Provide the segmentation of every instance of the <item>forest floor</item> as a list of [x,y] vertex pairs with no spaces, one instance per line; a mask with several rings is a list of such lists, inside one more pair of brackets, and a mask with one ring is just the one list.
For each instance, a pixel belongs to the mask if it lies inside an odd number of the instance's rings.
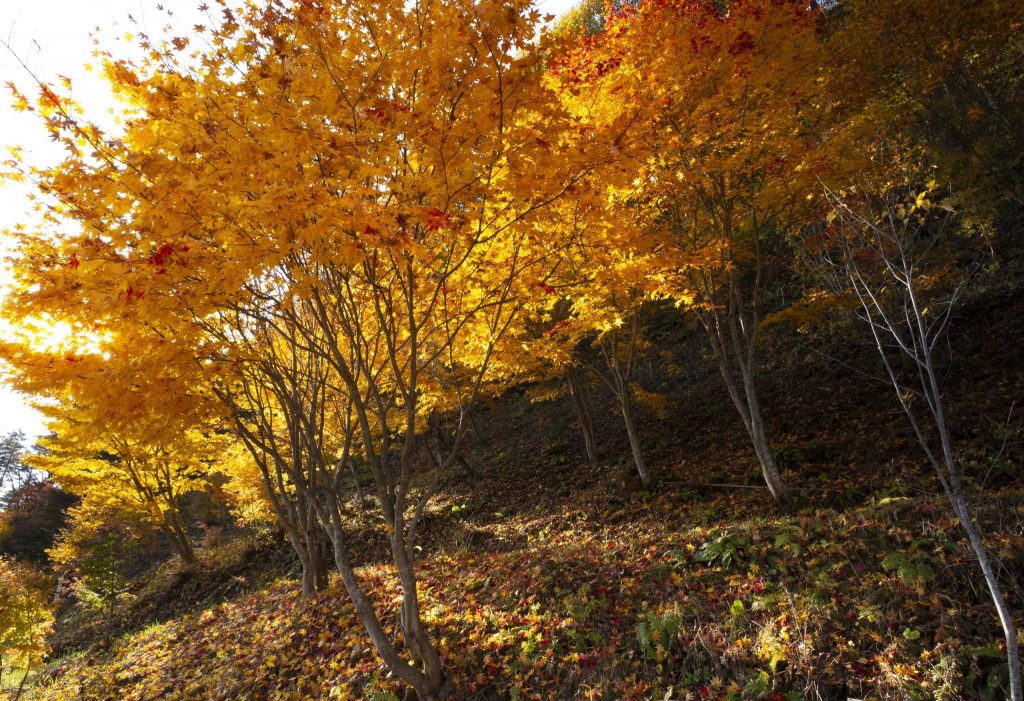
[[[799,496],[797,509],[780,515],[759,479],[756,460],[712,365],[702,358],[695,332],[666,311],[654,318],[650,348],[672,349],[652,356],[636,378],[644,391],[664,397],[641,413],[640,429],[660,486],[648,493],[634,479],[621,423],[599,404],[600,386],[590,387],[604,462],[588,466],[568,399],[549,396],[554,386],[529,387],[494,399],[481,409],[466,454],[467,472],[444,488],[427,513],[419,572],[425,619],[456,685],[452,699],[735,699],[1001,698],[1004,670],[1001,631],[971,554],[890,388],[871,376],[878,371],[871,349],[852,341],[848,328],[804,338],[785,329],[766,337],[761,384],[769,431],[786,479]],[[202,567],[187,571],[168,561],[139,577],[123,608],[90,618],[67,612],[58,625],[58,652],[31,691],[35,699],[392,699],[398,691],[377,660],[338,581],[315,599],[302,599],[288,552],[250,533],[222,534],[201,551]],[[1024,438],[1018,401],[1024,397],[1024,296],[1004,290],[971,300],[957,318],[944,371],[958,453],[989,548],[1002,563],[1001,578],[1019,623],[1024,621]],[[386,565],[384,527],[368,516],[358,528],[360,575],[383,612],[399,594],[393,569]]]

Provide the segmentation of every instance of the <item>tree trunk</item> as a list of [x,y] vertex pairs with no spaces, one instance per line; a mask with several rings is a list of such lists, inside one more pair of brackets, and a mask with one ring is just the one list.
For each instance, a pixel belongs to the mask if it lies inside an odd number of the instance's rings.
[[603,337],[601,343],[601,352],[611,377],[605,380],[619,404],[620,411],[623,417],[635,465],[645,488],[653,487],[653,481],[648,470],[637,431],[632,417],[630,381],[639,329],[639,314],[637,310],[633,310],[628,328],[628,334],[625,359],[620,359],[619,334],[614,329]]
[[28,665],[26,665],[26,669],[16,690],[15,693],[11,699],[11,701],[18,701],[21,697],[24,690],[25,684],[30,673],[30,669]]
[[766,435],[760,406],[752,373],[748,372],[744,374],[744,393],[746,397],[749,419],[748,431],[761,467],[763,477],[776,503],[783,509],[789,509],[792,505],[792,495],[782,480]]
[[303,565],[302,592],[304,597],[310,597],[322,591],[327,587],[329,580],[329,568],[328,564],[329,552],[329,543],[326,534],[321,531],[317,525],[307,535],[303,555],[300,559]]
[[961,525],[977,558],[1002,628],[1007,648],[1007,661],[1011,688],[1009,697],[1014,701],[1020,701],[1024,696],[1021,686],[1021,665],[1015,625],[990,559],[980,535],[969,514],[968,508],[961,491],[955,500],[954,507]]
[[191,566],[197,562],[195,554],[187,534],[177,515],[174,510],[169,508],[164,511],[164,524],[162,529],[167,536],[175,552],[186,566]]
[[592,464],[597,464],[599,460],[596,445],[592,422],[581,382],[577,372],[574,368],[568,367],[565,371],[570,394],[580,427],[588,460]]
[[360,508],[364,510],[368,509],[370,505],[354,463],[352,460],[348,460],[349,471],[353,481],[360,506]]
[[[753,371],[756,338],[751,330],[746,338],[736,327],[736,318],[727,319],[730,329],[723,329],[721,319],[716,313],[699,315],[728,393],[751,439],[765,482],[777,505],[784,511],[792,506],[792,495],[781,479],[766,434]],[[740,382],[736,382],[738,373]]]
[[[990,558],[966,502],[963,485],[954,454],[932,350],[944,335],[955,305],[969,280],[969,272],[944,296],[930,295],[929,304],[939,311],[926,316],[918,296],[926,267],[926,258],[941,231],[928,229],[927,236],[919,236],[925,231],[900,215],[898,225],[891,215],[878,220],[874,209],[866,216],[852,209],[829,191],[825,191],[840,222],[858,232],[855,239],[849,238],[845,227],[840,227],[836,241],[837,251],[824,253],[823,261],[829,268],[840,270],[843,291],[852,291],[857,297],[864,320],[901,406],[951,505],[977,559],[1002,627],[1006,645],[1011,700],[1024,701],[1017,632]],[[910,369],[920,387],[913,390],[926,402],[926,409],[918,411],[910,401],[910,387],[897,372],[889,352],[893,345],[899,349],[899,360],[905,372]],[[859,264],[865,253],[881,262],[882,277],[874,276]],[[935,448],[918,417],[927,416],[938,435],[939,447]],[[896,210],[895,203],[886,203],[890,210]]]
[[[425,451],[436,468],[441,469],[445,462],[445,456],[452,451],[452,444],[446,437],[446,430],[437,421],[437,415],[433,413],[428,424],[429,428],[429,435],[433,437],[436,449],[432,448],[427,440],[424,441]],[[460,453],[455,453],[454,459],[472,481],[479,477],[476,470]]]
[[634,424],[631,412],[629,396],[627,395],[628,389],[624,389],[623,393],[620,397],[620,407],[626,428],[635,465],[645,488],[650,488],[653,484],[643,455],[639,437]]
[[449,684],[444,674],[443,662],[423,626],[418,597],[418,588],[413,563],[408,559],[405,539],[402,533],[405,529],[401,522],[392,537],[392,552],[402,587],[402,600],[400,610],[400,622],[407,647],[412,656],[419,664],[430,689],[431,698],[440,698],[447,695]]
[[[948,478],[947,494],[977,559],[1001,624],[1007,648],[1007,660],[1010,684],[1010,698],[1014,701],[1024,701],[1024,690],[1021,685],[1021,665],[1015,625],[982,538],[970,514],[964,494],[961,476],[954,457],[947,416],[944,407],[940,385],[935,371],[934,360],[929,346],[921,344],[924,362],[917,365],[923,384],[930,396],[929,404],[939,434],[940,444]],[[921,338],[928,340],[922,323],[918,327]],[[920,441],[924,434],[916,430]],[[940,482],[944,481],[940,470]],[[908,405],[904,404],[904,409],[908,410]]]
[[[417,669],[401,656],[386,634],[370,600],[359,583],[349,559],[344,534],[336,514],[330,526],[329,534],[333,547],[335,562],[355,611],[367,632],[374,647],[389,670],[398,678],[412,687],[420,701],[438,701],[447,697],[449,685],[440,674],[440,660],[438,656],[436,670],[428,670],[432,674]],[[406,641],[409,651],[421,662],[417,654],[421,649],[422,641],[418,633],[414,632]],[[406,606],[410,596],[406,589],[402,604],[402,624],[405,629]],[[404,589],[406,580],[402,575],[400,567],[400,576]],[[415,618],[419,622],[418,609]],[[414,589],[412,597],[416,596]]]
[[328,580],[328,574],[326,562],[318,554],[311,556],[308,564],[304,566],[303,570],[302,585],[302,595],[307,598],[311,597],[326,588]]

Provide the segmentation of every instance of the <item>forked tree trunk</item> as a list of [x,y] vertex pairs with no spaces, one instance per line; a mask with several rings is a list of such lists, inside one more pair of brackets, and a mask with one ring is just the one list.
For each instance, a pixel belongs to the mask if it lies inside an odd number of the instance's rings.
[[315,507],[307,494],[300,490],[290,495],[284,487],[282,463],[275,461],[277,471],[272,473],[269,461],[258,461],[266,494],[285,534],[302,567],[302,592],[304,597],[309,597],[325,589],[329,582],[331,545],[327,533],[321,525]]
[[767,438],[753,374],[749,371],[744,374],[744,393],[747,405],[749,421],[747,428],[760,464],[763,476],[771,494],[777,503],[784,508],[792,506],[792,497],[790,492],[783,482],[772,451]]
[[611,377],[603,377],[598,373],[599,377],[608,385],[616,400],[625,425],[635,466],[645,488],[651,488],[654,483],[647,466],[638,434],[633,420],[631,400],[632,390],[630,386],[633,364],[639,336],[639,311],[633,308],[626,331],[627,335],[624,357],[620,357],[620,344],[619,330],[614,329],[603,336],[600,342],[600,350]]
[[413,688],[419,701],[440,701],[450,694],[450,682],[444,678],[442,662],[421,627],[415,579],[410,564],[405,558],[402,537],[392,538],[392,551],[403,564],[398,568],[403,590],[400,618],[407,650],[414,659],[416,666],[402,656],[386,634],[372,603],[356,576],[349,557],[347,544],[340,515],[333,505],[324,504],[317,507],[322,519],[328,519],[328,531],[333,547],[335,563],[357,615],[366,630],[375,649],[389,670],[399,679]]
[[[235,409],[235,422],[236,434],[242,441],[260,471],[264,495],[276,517],[279,528],[277,540],[282,540],[286,537],[302,568],[302,595],[307,598],[326,588],[329,580],[330,542],[308,493],[308,486],[300,487],[301,483],[311,477],[306,473],[300,451],[290,442],[286,449],[272,438],[274,434],[266,423],[258,422],[253,429],[245,423],[237,410],[234,397],[223,391],[219,395],[226,405]],[[287,401],[288,397],[283,392],[279,397],[287,420],[294,427],[291,434],[295,435],[296,413]],[[250,401],[262,397],[257,393],[249,391]],[[288,486],[290,482],[300,488],[292,490]],[[261,406],[260,417],[266,407]]]
[[313,508],[309,507],[309,516],[302,533],[304,537],[299,545],[295,550],[299,555],[303,570],[302,577],[302,590],[303,596],[308,598],[324,590],[328,586],[330,569],[329,562],[331,550],[330,541],[326,533],[319,524]]
[[448,695],[450,685],[444,674],[444,668],[440,656],[423,627],[418,592],[418,587],[413,564],[410,558],[404,535],[398,531],[405,531],[404,523],[400,523],[401,528],[396,528],[391,540],[392,553],[402,588],[402,600],[400,610],[400,623],[407,649],[419,665],[421,674],[425,677],[428,692],[427,696],[416,690],[421,700],[428,698],[441,698]]
[[596,445],[592,422],[582,384],[576,369],[571,367],[566,367],[565,374],[573,405],[581,431],[588,460],[591,464],[597,464],[599,460]]
[[298,558],[302,568],[302,593],[304,597],[310,597],[325,589],[329,582],[331,551],[330,540],[317,521],[311,525],[305,524],[298,525],[286,523],[284,530],[293,551]]
[[[951,222],[948,218],[926,230],[924,222],[907,215],[894,216],[895,203],[884,202],[888,217],[867,216],[854,210],[832,192],[825,191],[839,222],[849,228],[839,228],[834,250],[822,253],[822,262],[831,273],[826,275],[841,292],[853,291],[887,374],[917,439],[934,470],[975,555],[999,619],[1006,644],[1011,700],[1024,701],[1017,631],[991,560],[968,506],[953,449],[933,352],[946,330],[955,305],[970,278],[965,274],[944,298],[932,293],[925,308],[918,296],[927,270],[926,258]],[[913,370],[910,382],[903,382],[886,352],[894,344],[902,357]],[[938,447],[920,422],[922,418],[937,432]],[[926,409],[916,409],[909,399],[915,393],[926,403]],[[861,263],[866,259],[879,264],[879,273]]]
[[193,547],[179,516],[175,508],[169,508],[164,511],[164,523],[161,529],[168,538],[175,552],[185,565],[191,566],[197,562]]
[[631,404],[631,391],[629,386],[628,377],[617,360],[613,359],[609,364],[612,374],[614,392],[626,429],[634,464],[645,488],[651,488],[653,484],[644,456],[638,433],[633,420]]
[[750,438],[766,484],[777,505],[784,510],[792,507],[792,495],[782,480],[767,438],[753,371],[753,366],[756,359],[756,329],[751,329],[752,323],[748,324],[746,332],[739,328],[735,315],[729,315],[724,319],[716,313],[701,313],[700,317],[727,390]]

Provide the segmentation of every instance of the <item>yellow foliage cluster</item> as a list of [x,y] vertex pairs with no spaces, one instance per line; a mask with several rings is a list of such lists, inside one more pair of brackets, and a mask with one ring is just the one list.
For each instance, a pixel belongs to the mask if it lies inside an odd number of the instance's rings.
[[53,615],[48,603],[47,579],[29,566],[4,557],[0,557],[0,674],[0,685],[5,684],[7,675],[13,670],[27,670],[40,666],[48,649],[47,638],[53,623]]
[[[754,389],[758,327],[782,319],[813,324],[819,299],[763,319],[770,283],[791,263],[798,232],[823,220],[820,191],[884,161],[860,141],[890,126],[896,109],[920,116],[922,98],[961,78],[987,80],[1021,53],[1019,38],[1007,35],[1020,13],[1015,3],[850,2],[850,24],[826,33],[827,15],[818,3],[666,1],[580,5],[551,36],[537,33],[541,15],[528,1],[304,2],[222,8],[223,21],[200,31],[206,48],[185,54],[187,41],[149,42],[138,61],[105,58],[104,73],[128,110],[123,134],[112,136],[82,118],[66,87],[43,86],[36,101],[16,93],[19,108],[34,109],[67,157],[52,168],[14,162],[12,177],[33,181],[50,204],[39,230],[16,231],[15,284],[3,304],[0,348],[16,388],[38,395],[56,435],[33,464],[85,499],[77,522],[114,511],[166,532],[185,560],[192,556],[179,507],[184,495],[207,488],[211,471],[229,477],[225,490],[242,521],[279,520],[294,544],[322,526],[341,541],[342,485],[358,464],[369,473],[392,539],[396,567],[411,571],[416,523],[434,487],[417,487],[413,473],[444,470],[455,458],[474,404],[485,390],[605,361],[642,476],[647,480],[628,407],[630,396],[663,415],[672,409],[666,398],[637,386],[629,374],[642,349],[640,313],[653,300],[669,300],[698,315],[768,476],[773,470]],[[978,108],[1013,141],[1013,89]],[[423,458],[423,436],[451,420],[450,454]],[[900,33],[913,41],[888,54],[876,42],[918,16],[927,31]],[[838,55],[879,98],[852,89],[858,80],[832,66]],[[924,193],[899,216],[925,216],[932,197]],[[958,28],[949,43],[935,32],[946,24]],[[996,39],[983,41],[972,24],[981,22]]]

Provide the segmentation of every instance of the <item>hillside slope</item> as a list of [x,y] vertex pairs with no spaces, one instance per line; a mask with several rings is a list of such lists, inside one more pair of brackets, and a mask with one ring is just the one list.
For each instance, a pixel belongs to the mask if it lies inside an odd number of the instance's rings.
[[[874,371],[872,349],[858,344],[848,328],[807,339],[782,329],[765,342],[769,364],[761,378],[771,436],[801,505],[793,514],[779,515],[757,480],[756,460],[711,366],[685,377],[672,369],[700,356],[700,343],[668,313],[653,318],[657,347],[671,350],[648,363],[643,388],[668,397],[667,412],[643,411],[640,429],[662,483],[654,494],[640,490],[632,475],[622,428],[591,387],[604,464],[586,466],[569,403],[563,398],[530,403],[549,388],[531,388],[494,399],[480,412],[466,456],[469,475],[445,487],[425,522],[420,574],[426,619],[456,682],[455,699],[910,698],[1000,698],[1003,670],[998,623],[954,518],[936,489],[889,388],[866,377]],[[398,692],[377,661],[338,582],[318,599],[302,600],[296,580],[286,578],[267,584],[235,573],[236,583],[200,597],[202,573],[177,602],[165,591],[162,606],[178,615],[171,619],[152,608],[132,621],[163,621],[53,661],[32,693],[36,699],[388,699]],[[1020,616],[1024,547],[1024,493],[1019,470],[1022,448],[1019,417],[1007,414],[1024,389],[1024,306],[1015,292],[1003,290],[976,299],[962,309],[951,337],[947,384],[963,465],[974,481],[974,500],[992,552],[1001,559],[1009,599]],[[360,526],[362,577],[378,602],[397,595],[394,573],[381,564],[386,535],[370,521]],[[250,571],[265,571],[284,556],[277,551],[246,550]]]

